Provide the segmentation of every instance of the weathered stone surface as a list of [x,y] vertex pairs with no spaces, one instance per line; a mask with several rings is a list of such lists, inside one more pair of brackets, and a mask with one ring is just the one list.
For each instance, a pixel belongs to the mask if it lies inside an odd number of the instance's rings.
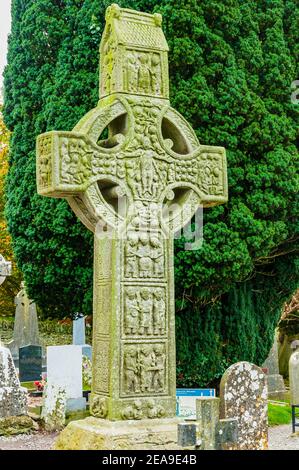
[[[173,234],[188,222],[201,204],[206,207],[227,202],[226,160],[224,148],[200,145],[195,133],[180,114],[169,106],[167,54],[168,46],[161,28],[162,17],[157,14],[152,15],[121,8],[114,3],[106,11],[106,24],[101,43],[100,100],[98,106],[81,119],[72,132],[54,131],[40,135],[37,140],[37,181],[39,194],[55,197],[65,197],[82,222],[95,233],[94,254],[93,371],[93,378],[90,410],[94,416],[111,420],[135,420],[171,417],[175,416],[176,390],[173,246]],[[101,141],[101,133],[108,127],[108,139]]]
[[269,398],[278,399],[284,399],[286,391],[284,383],[283,378],[279,373],[278,343],[278,338],[276,333],[275,335],[274,342],[267,359],[266,360],[263,365],[263,368],[266,368],[268,370],[267,374],[268,396]]
[[238,421],[235,417],[231,419],[222,419],[217,422],[215,434],[215,450],[224,450],[229,445],[233,445],[238,442]]
[[37,317],[36,306],[34,302],[28,298],[25,288],[24,283],[22,283],[22,288],[15,298],[16,309],[14,325],[13,340],[7,344],[15,360],[19,358],[19,348],[28,345],[40,345],[38,327],[38,321]]
[[292,354],[289,361],[289,374],[290,394],[290,404],[299,406],[299,351],[297,348]]
[[28,416],[22,415],[24,416],[11,416],[3,418],[0,418],[0,436],[9,436],[21,434],[27,434],[36,428],[34,421]]
[[27,410],[27,390],[20,385],[10,351],[4,347],[0,347],[0,418],[14,416],[26,415]]
[[220,399],[215,397],[201,397],[196,399],[196,412],[197,420],[199,424],[199,434],[201,442],[200,450],[215,450],[216,430],[216,426],[219,420],[219,407]]
[[220,417],[226,419],[233,418],[237,418],[238,422],[238,443],[233,445],[228,444],[224,447],[228,449],[243,450],[247,449],[254,450],[260,450],[267,449],[268,445],[268,417],[267,394],[267,384],[266,377],[261,368],[247,362],[240,362],[231,366],[224,374],[221,380],[220,389]]
[[132,449],[137,450],[180,449],[177,443],[177,433],[178,419],[174,418],[172,419],[150,420],[152,419],[141,420],[115,421],[117,422],[91,417],[77,421],[73,421],[61,432],[56,441],[55,446],[55,450],[127,450]]
[[184,422],[178,424],[178,445],[183,448],[193,446],[193,448],[196,444],[197,436],[197,427],[195,423],[184,423]]
[[61,388],[59,384],[47,383],[43,395],[43,401],[42,412],[41,417],[44,422],[45,429],[50,432],[60,430],[64,428],[66,417],[66,393],[65,389]]

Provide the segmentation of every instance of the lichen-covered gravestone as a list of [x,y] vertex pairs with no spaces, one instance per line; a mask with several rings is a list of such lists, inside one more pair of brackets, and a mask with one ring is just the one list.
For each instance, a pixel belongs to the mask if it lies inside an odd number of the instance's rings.
[[[46,196],[66,198],[74,211],[87,228],[95,232],[94,257],[93,368],[93,378],[90,411],[94,418],[71,423],[60,436],[57,446],[61,448],[117,448],[143,446],[155,447],[163,445],[163,435],[170,446],[176,439],[176,425],[174,421],[176,402],[176,375],[174,307],[173,234],[188,222],[201,204],[206,207],[226,202],[227,192],[225,152],[224,148],[200,145],[194,131],[179,113],[169,106],[167,43],[161,28],[162,19],[160,14],[152,15],[121,8],[114,3],[106,11],[106,24],[100,47],[100,99],[97,107],[89,112],[76,126],[73,131],[47,132],[37,138],[37,169],[38,193]],[[102,134],[108,127],[108,139],[103,139]],[[127,426],[128,420],[135,420],[135,426]]]
[[267,392],[267,384],[266,377],[262,370],[256,365],[246,362],[239,362],[228,368],[221,379],[220,390],[220,414],[221,418],[237,418],[238,422],[238,443],[231,445],[227,445],[225,449],[242,450],[263,450],[268,448],[268,415]]
[[0,345],[0,418],[11,416],[25,415],[27,411],[27,390],[19,385],[20,384],[12,358],[10,350]]

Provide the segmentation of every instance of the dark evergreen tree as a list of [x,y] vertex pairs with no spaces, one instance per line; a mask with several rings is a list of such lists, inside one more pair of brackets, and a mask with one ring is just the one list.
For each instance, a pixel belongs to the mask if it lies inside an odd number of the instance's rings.
[[[199,251],[183,251],[183,240],[177,241],[175,253],[178,376],[180,384],[207,384],[220,376],[228,365],[239,360],[248,360],[261,364],[269,351],[282,305],[298,285],[298,261],[295,257],[298,214],[298,153],[296,138],[298,123],[298,108],[290,100],[291,84],[299,75],[296,67],[298,6],[296,0],[136,0],[118,1],[121,6],[162,13],[164,30],[170,47],[171,102],[194,127],[201,143],[226,146],[228,160],[229,204],[204,211],[204,243]],[[92,237],[76,218],[65,201],[43,198],[36,194],[35,171],[35,136],[47,130],[58,129],[70,130],[85,113],[98,103],[98,48],[104,25],[104,11],[111,2],[101,0],[13,0],[12,32],[9,44],[9,60],[5,75],[5,117],[7,126],[13,132],[7,192],[7,216],[16,257],[29,289],[29,295],[35,299],[46,315],[55,316],[70,315],[79,310],[90,314],[92,291]]]

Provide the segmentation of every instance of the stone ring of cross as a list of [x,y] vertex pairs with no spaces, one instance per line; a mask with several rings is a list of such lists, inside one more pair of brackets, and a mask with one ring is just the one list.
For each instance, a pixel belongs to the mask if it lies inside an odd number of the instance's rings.
[[[102,97],[98,106],[81,119],[72,132],[48,132],[38,138],[38,150],[40,157],[39,181],[40,193],[60,197],[67,197],[71,207],[84,224],[93,231],[100,220],[115,228],[121,222],[145,215],[144,222],[153,222],[156,217],[160,218],[158,225],[166,223],[173,232],[185,225],[200,204],[206,206],[225,201],[225,156],[223,147],[200,146],[195,133],[182,116],[161,99],[150,100],[146,97],[115,95],[111,97]],[[49,158],[54,157],[53,167],[54,175],[49,176]]]

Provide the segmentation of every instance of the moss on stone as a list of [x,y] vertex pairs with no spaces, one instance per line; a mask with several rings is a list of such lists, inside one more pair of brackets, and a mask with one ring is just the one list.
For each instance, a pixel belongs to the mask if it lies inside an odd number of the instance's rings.
[[34,427],[34,423],[32,419],[28,416],[22,415],[24,416],[14,416],[2,418],[0,420],[0,436],[9,436],[21,434],[26,434],[32,431]]

